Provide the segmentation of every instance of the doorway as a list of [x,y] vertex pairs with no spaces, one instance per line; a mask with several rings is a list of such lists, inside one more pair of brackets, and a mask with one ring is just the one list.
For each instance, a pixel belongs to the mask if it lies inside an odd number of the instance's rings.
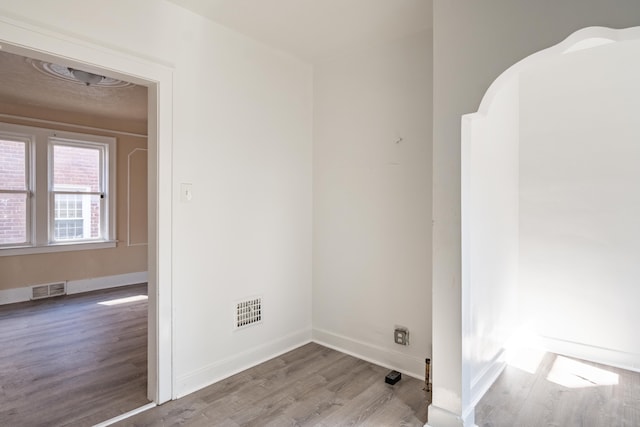
[[149,186],[148,207],[148,281],[149,285],[148,334],[148,396],[151,401],[161,404],[175,397],[173,392],[172,355],[171,244],[171,192],[172,100],[172,71],[169,67],[129,56],[64,35],[44,34],[25,25],[0,20],[0,43],[5,51],[49,62],[55,62],[111,77],[148,87],[148,182]]

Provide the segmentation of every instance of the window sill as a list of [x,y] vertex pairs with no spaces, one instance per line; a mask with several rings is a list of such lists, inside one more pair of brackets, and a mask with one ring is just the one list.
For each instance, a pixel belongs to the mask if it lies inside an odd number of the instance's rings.
[[5,256],[13,256],[37,254],[74,251],[85,250],[90,250],[112,248],[116,247],[118,241],[105,241],[103,242],[69,243],[53,244],[45,246],[13,247],[9,247],[0,249],[0,257]]

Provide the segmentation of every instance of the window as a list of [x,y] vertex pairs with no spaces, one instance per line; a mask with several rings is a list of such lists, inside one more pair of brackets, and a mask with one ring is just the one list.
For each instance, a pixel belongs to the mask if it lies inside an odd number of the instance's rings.
[[30,200],[31,186],[29,170],[30,150],[30,141],[28,137],[4,133],[0,133],[0,246],[16,246],[29,244],[31,240],[30,235],[31,230],[30,223]]
[[92,218],[86,213],[91,212],[84,208],[88,203],[83,203],[83,196],[72,194],[58,194],[55,199],[54,212],[54,240],[59,241],[78,240],[90,235],[90,231],[86,229],[86,225],[90,224]]
[[105,192],[103,174],[103,166],[104,153],[107,149],[106,145],[84,142],[64,140],[56,138],[50,138],[50,162],[51,196],[52,202],[50,203],[53,235],[49,239],[56,242],[78,240],[91,240],[102,239],[104,225],[102,220],[105,216]]
[[65,250],[90,249],[115,246],[115,139],[111,138],[57,131],[0,123],[0,256]]

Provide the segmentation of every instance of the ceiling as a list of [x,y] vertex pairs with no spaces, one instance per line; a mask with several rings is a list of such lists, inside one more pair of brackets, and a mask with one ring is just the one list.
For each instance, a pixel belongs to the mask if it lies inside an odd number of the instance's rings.
[[329,57],[349,48],[403,37],[432,27],[432,0],[168,0],[176,4],[208,18],[222,25],[247,35],[311,63],[318,63]]
[[36,61],[0,50],[0,105],[6,112],[7,106],[18,107],[29,110],[35,108],[80,114],[86,117],[97,117],[130,122],[147,122],[147,88],[142,86],[130,85],[126,87],[112,87],[88,86],[80,82],[67,81],[45,74],[34,66]]
[[[216,22],[311,63],[318,63],[347,49],[400,38],[432,27],[432,0],[170,0],[170,1]],[[41,73],[28,58],[0,51],[0,112],[10,112],[7,108],[27,110],[37,108],[75,114],[90,118],[96,117],[130,122],[147,122],[147,88],[142,86],[116,87],[86,86],[77,82],[66,81]]]

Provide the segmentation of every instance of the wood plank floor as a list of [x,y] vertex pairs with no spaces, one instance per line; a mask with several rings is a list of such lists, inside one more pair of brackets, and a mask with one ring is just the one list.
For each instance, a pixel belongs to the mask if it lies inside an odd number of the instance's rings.
[[385,383],[384,378],[389,370],[336,351],[311,343],[266,362],[178,400],[170,402],[120,422],[117,426],[223,426],[227,427],[272,426],[422,426],[426,423],[427,403],[427,394],[422,390],[425,382],[405,376],[394,386]]
[[640,426],[640,374],[621,369],[547,353],[543,357],[534,375],[514,366],[508,366],[476,407],[476,424],[480,427],[511,427],[515,426],[530,427],[546,426],[565,427],[633,427]]
[[0,306],[0,426],[90,426],[146,404],[147,362],[147,301],[143,300],[116,305],[102,305],[98,303],[138,295],[147,295],[145,284],[29,302]]

